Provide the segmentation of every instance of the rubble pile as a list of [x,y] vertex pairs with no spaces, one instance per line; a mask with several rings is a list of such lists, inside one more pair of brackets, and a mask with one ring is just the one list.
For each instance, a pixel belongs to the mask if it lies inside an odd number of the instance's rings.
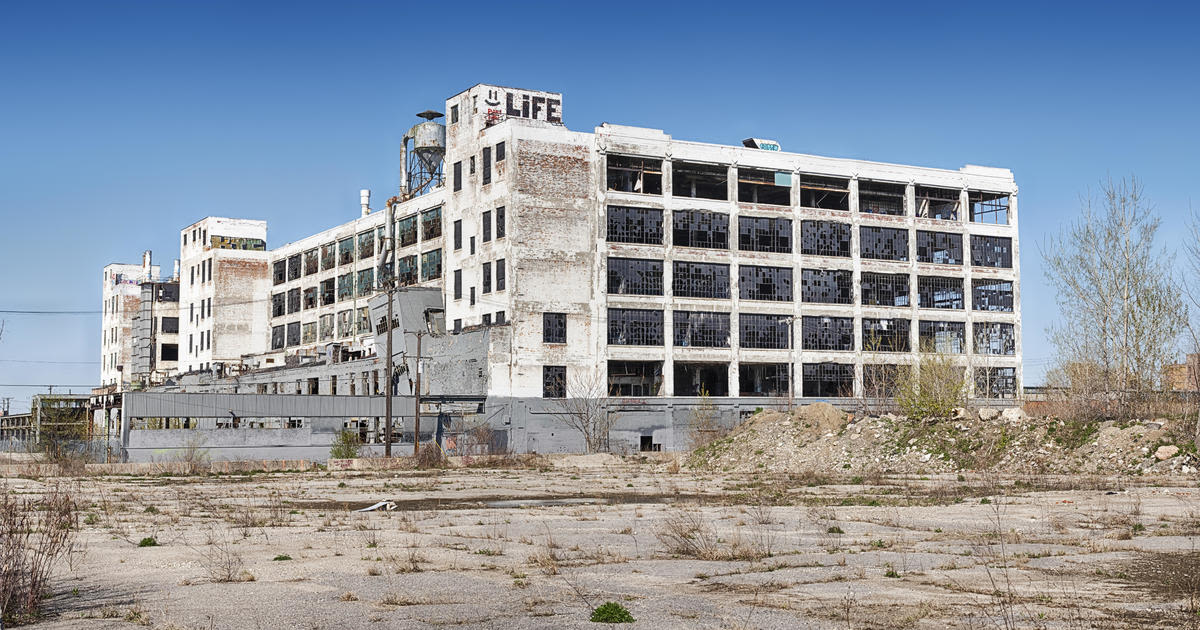
[[809,471],[846,474],[871,472],[915,474],[991,471],[1016,474],[1173,474],[1196,475],[1200,470],[1200,460],[1190,439],[1189,420],[1157,420],[1122,423],[1074,422],[1051,417],[1030,417],[1021,408],[958,410],[952,419],[916,422],[891,414],[862,416],[847,414],[824,402],[786,411],[764,410],[756,413],[726,435],[692,451],[685,464],[694,469],[728,472],[800,473]]

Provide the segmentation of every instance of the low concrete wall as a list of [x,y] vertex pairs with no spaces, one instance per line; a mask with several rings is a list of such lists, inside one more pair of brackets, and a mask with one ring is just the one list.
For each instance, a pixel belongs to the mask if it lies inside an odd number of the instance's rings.
[[59,475],[60,467],[56,464],[5,464],[0,466],[0,476],[7,477],[16,477],[27,476],[31,477],[54,476]]
[[[225,474],[258,471],[270,472],[287,471],[304,471],[312,469],[317,465],[308,460],[245,460],[241,461],[219,461],[207,463],[190,464],[186,462],[146,462],[85,464],[85,473],[89,475],[154,475]],[[16,465],[0,465],[0,476],[16,476],[47,477],[60,476],[63,472],[58,464],[18,464]]]

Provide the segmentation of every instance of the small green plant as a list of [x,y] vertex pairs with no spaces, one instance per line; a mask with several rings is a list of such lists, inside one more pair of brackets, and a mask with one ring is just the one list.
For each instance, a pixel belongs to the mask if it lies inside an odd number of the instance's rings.
[[596,608],[592,613],[590,621],[601,623],[633,623],[635,620],[627,609],[618,603],[609,601]]
[[862,485],[864,482],[864,476],[855,476],[851,478],[851,484],[858,485]]
[[339,482],[337,487],[340,488],[344,488],[346,487],[346,483],[344,482]]
[[985,505],[990,504],[991,502],[989,498],[985,497],[980,500],[980,504]]
[[159,510],[154,506],[148,506],[144,509],[144,513],[151,514],[159,514]]
[[827,534],[844,534],[844,531],[838,526],[829,526],[826,531]]
[[1143,524],[1139,523],[1135,523],[1132,527],[1132,532],[1137,533],[1144,532],[1146,528]]
[[292,560],[291,556],[286,554],[280,554],[271,559],[274,561],[288,561]]
[[965,482],[966,480],[965,476],[961,474],[957,474],[957,481],[960,482]]
[[138,546],[139,548],[144,547],[154,547],[159,545],[154,537],[145,537],[139,541]]
[[94,513],[89,513],[84,520],[84,524],[89,525],[94,525],[99,523],[99,517]]
[[884,565],[888,567],[884,575],[885,577],[890,578],[899,578],[900,574],[892,567],[889,565]]
[[362,444],[359,434],[353,431],[345,430],[338,434],[330,450],[330,459],[349,459],[358,458],[360,455]]

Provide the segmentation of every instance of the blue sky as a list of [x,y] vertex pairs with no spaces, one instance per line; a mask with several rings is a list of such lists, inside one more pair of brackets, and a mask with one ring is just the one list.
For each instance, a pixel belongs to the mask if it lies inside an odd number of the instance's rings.
[[[99,309],[101,267],[108,262],[136,262],[145,248],[166,268],[178,255],[177,230],[206,214],[265,219],[274,246],[355,217],[358,188],[372,188],[383,199],[396,188],[399,137],[419,112],[478,81],[563,92],[566,126],[583,131],[605,122],[661,127],[676,138],[734,144],[749,136],[775,138],[789,151],[951,168],[971,163],[1012,168],[1020,187],[1024,343],[1028,384],[1037,383],[1049,353],[1043,330],[1058,312],[1040,267],[1039,244],[1076,213],[1079,196],[1107,176],[1139,175],[1164,220],[1163,244],[1176,248],[1198,179],[1200,48],[1193,30],[1200,12],[1194,4],[1020,3],[676,3],[456,3],[447,4],[361,3],[86,2],[6,4],[0,26],[0,258],[8,268],[0,283],[0,309]],[[8,330],[0,344],[0,384],[89,384],[98,380],[98,364],[23,363],[18,361],[99,361],[99,316],[5,316]],[[17,410],[27,405],[32,389],[0,387]]]

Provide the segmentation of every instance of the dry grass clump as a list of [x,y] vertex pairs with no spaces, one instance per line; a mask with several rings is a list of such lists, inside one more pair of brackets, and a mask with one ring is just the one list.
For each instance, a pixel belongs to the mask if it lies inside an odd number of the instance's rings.
[[55,564],[72,553],[78,521],[78,508],[72,496],[54,485],[38,500],[19,497],[6,493],[0,495],[0,623],[18,623],[35,619],[41,614],[43,600],[50,594],[50,584]]

